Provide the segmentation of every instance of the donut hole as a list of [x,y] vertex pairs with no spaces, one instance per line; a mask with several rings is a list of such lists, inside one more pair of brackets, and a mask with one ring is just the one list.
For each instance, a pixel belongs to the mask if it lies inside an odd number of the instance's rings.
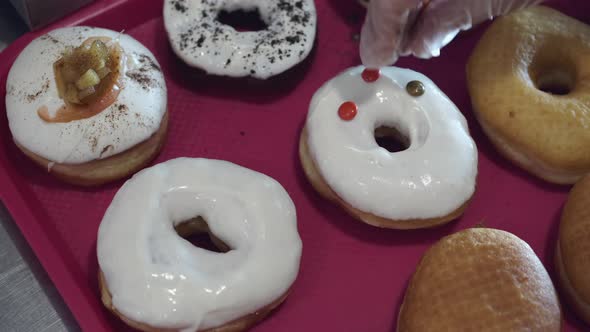
[[538,77],[536,84],[537,88],[542,91],[548,93],[556,95],[567,95],[573,90],[575,81],[575,77],[570,72],[558,69],[554,70],[548,71]]
[[180,223],[175,226],[175,230],[179,236],[186,240],[195,246],[212,252],[223,253],[230,251],[231,249],[228,245],[215,236],[209,229],[207,222],[201,217],[199,216]]
[[566,95],[572,92],[574,89],[576,81],[576,72],[574,67],[572,64],[565,62],[556,63],[556,62],[540,59],[533,62],[529,70],[529,74],[536,88],[541,91],[554,95]]
[[237,31],[243,32],[250,31],[258,31],[267,29],[268,25],[262,18],[258,10],[257,9],[249,10],[244,10],[241,9],[237,10],[230,11],[226,10],[221,10],[217,17],[217,21],[225,25],[231,26],[233,28]]
[[396,128],[392,127],[384,126],[380,126],[375,129],[374,134],[375,140],[378,145],[383,148],[392,153],[399,152],[403,151],[409,148],[410,144],[409,138]]

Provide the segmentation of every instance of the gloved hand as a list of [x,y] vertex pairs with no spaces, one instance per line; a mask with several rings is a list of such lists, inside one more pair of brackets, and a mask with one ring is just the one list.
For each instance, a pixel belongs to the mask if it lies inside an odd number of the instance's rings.
[[376,68],[393,64],[401,56],[413,55],[420,58],[428,58],[440,55],[440,49],[449,43],[462,30],[466,30],[479,23],[524,7],[539,3],[544,0],[370,0],[366,18],[362,29],[360,44],[360,54],[363,64],[369,68]]

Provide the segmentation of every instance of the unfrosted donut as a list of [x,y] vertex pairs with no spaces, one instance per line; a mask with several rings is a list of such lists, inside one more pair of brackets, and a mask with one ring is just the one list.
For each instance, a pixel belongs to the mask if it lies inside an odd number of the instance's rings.
[[539,258],[529,244],[512,234],[502,230],[487,228],[470,228],[444,237],[428,249],[420,260],[408,284],[399,312],[396,332],[419,332],[466,331],[489,332],[562,332],[563,316],[558,296],[550,276]]
[[[297,231],[295,207],[289,196],[280,184],[267,176],[225,161],[202,159],[179,158],[145,169],[126,182],[117,193],[105,214],[98,232],[97,248],[103,304],[130,325],[145,331],[192,331],[214,329],[218,331],[240,331],[260,320],[284,300],[298,273],[302,244]],[[194,246],[179,236],[199,230],[210,230],[216,242],[222,241],[230,250],[224,253],[218,253]]]
[[[132,37],[111,30],[89,27],[68,27],[54,30],[35,39],[20,53],[9,72],[7,80],[6,109],[10,129],[15,143],[23,152],[46,171],[68,182],[83,185],[94,185],[122,178],[138,170],[154,158],[163,145],[167,131],[167,92],[164,78],[157,61],[151,52]],[[117,62],[105,78],[114,80],[108,91],[86,105],[70,104],[59,93],[55,67],[65,53],[82,45],[90,45],[93,40],[100,38],[112,49],[117,49]]]
[[[189,65],[202,69],[211,74],[237,77],[250,76],[263,79],[279,74],[294,66],[306,58],[313,46],[316,30],[316,8],[313,0],[221,0],[217,1],[201,0],[166,0],[164,7],[164,22],[172,48],[179,57]],[[265,30],[238,32],[232,27],[219,22],[218,15],[224,10],[229,12],[239,10],[250,11],[257,10],[261,19],[268,25]]]
[[590,254],[590,175],[586,175],[576,183],[570,192],[562,213],[559,229],[559,234],[554,257],[557,275],[564,298],[586,324],[590,324],[590,280],[588,276],[590,272],[590,262],[588,258]]
[[541,6],[525,9],[497,19],[485,33],[472,53],[467,66],[467,80],[474,111],[484,131],[500,153],[513,162],[536,176],[553,183],[570,184],[575,182],[590,170],[590,61],[590,27],[553,9]]
[[[477,149],[469,134],[465,118],[443,92],[428,78],[414,71],[393,67],[382,68],[380,73],[365,70],[362,66],[347,70],[322,86],[316,93],[311,102],[307,119],[300,141],[300,156],[303,167],[309,180],[322,195],[337,202],[356,218],[374,226],[406,229],[433,226],[452,220],[461,214],[475,190],[477,167]],[[386,135],[398,135],[409,144],[406,150],[393,153],[378,145],[375,138],[375,130],[383,127],[391,129]]]

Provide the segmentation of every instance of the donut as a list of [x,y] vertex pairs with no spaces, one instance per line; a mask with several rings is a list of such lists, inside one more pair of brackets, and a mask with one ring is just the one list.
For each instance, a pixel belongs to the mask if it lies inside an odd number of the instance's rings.
[[[241,331],[261,320],[285,299],[298,273],[302,245],[297,229],[295,208],[288,194],[279,183],[265,175],[225,161],[205,159],[177,158],[145,169],[137,173],[119,189],[107,210],[99,227],[97,245],[100,287],[104,305],[132,327],[145,331]],[[208,232],[222,253],[195,246],[183,238],[195,232]]]
[[590,176],[586,175],[576,183],[569,195],[562,213],[559,229],[559,235],[556,247],[555,264],[561,291],[565,295],[564,297],[575,311],[586,323],[590,325],[590,282],[588,278],[590,271],[590,263],[587,258],[590,253]]
[[539,259],[528,244],[513,234],[500,230],[485,228],[475,228],[460,231],[444,238],[429,248],[420,261],[410,281],[401,306],[397,324],[397,332],[480,331],[532,331],[557,332],[561,331],[562,315],[558,297],[549,275]]
[[587,125],[590,120],[590,66],[587,60],[590,56],[590,27],[553,9],[539,6],[518,11],[498,19],[490,26],[481,38],[470,56],[467,66],[467,81],[474,112],[483,130],[499,153],[521,168],[546,181],[559,184],[572,184],[590,170],[590,132]]
[[[346,70],[323,85],[312,98],[306,122],[300,137],[299,152],[301,163],[307,177],[315,189],[323,196],[337,203],[354,217],[373,226],[389,228],[408,229],[434,226],[453,220],[462,214],[475,190],[478,158],[476,145],[470,136],[466,120],[449,98],[427,77],[411,70],[394,67],[384,67],[380,71],[365,70],[361,66]],[[398,152],[391,152],[377,143],[376,136],[390,136],[402,141],[406,149]]]
[[14,142],[19,149],[35,163],[51,174],[67,182],[79,185],[98,185],[122,178],[142,168],[158,154],[165,140],[168,122],[166,85],[158,63],[152,53],[136,40],[125,34],[105,29],[90,27],[68,27],[54,30],[35,39],[19,54],[8,74],[6,90],[6,109],[9,126]]
[[[234,77],[249,76],[260,79],[265,79],[286,71],[305,59],[313,47],[316,30],[316,8],[313,0],[248,0],[242,1],[228,0],[220,1],[198,0],[166,0],[163,11],[164,23],[172,49],[178,57],[190,66],[201,69],[210,74]],[[220,22],[218,18],[221,12],[234,12],[236,11],[257,12],[263,22],[267,25],[266,29],[255,31],[237,31],[231,26]]]

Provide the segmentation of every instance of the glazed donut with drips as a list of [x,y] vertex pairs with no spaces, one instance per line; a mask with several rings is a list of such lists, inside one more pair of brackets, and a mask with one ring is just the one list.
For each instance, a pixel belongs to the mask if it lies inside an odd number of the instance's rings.
[[[375,226],[393,228],[418,228],[432,226],[447,222],[461,215],[475,190],[477,167],[477,149],[468,131],[466,120],[456,107],[432,81],[423,75],[410,70],[393,67],[382,68],[380,72],[357,67],[347,70],[325,84],[318,90],[311,101],[306,123],[300,139],[300,156],[303,167],[309,180],[322,195],[338,203],[356,218]],[[375,136],[393,136],[407,143],[407,149],[399,152],[391,152],[377,144]]]

